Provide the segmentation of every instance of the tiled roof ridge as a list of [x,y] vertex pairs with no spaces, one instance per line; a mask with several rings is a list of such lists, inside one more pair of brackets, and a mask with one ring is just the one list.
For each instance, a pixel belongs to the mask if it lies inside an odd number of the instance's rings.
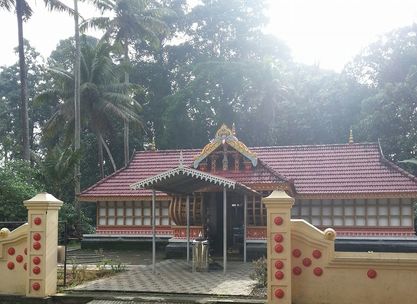
[[410,179],[415,182],[417,182],[417,177],[410,173],[404,169],[395,164],[389,160],[385,158],[386,157],[382,154],[382,150],[378,150],[380,151],[380,158],[382,163],[388,166],[402,174],[404,176]]
[[[367,145],[372,146],[372,145],[376,146],[379,144],[376,142],[358,142],[356,143],[348,143],[326,144],[315,144],[295,145],[283,145],[281,146],[277,145],[269,146],[251,146],[247,148],[252,149],[266,149],[287,148],[307,148],[330,147],[337,147],[356,146],[360,146]],[[182,151],[200,151],[200,148],[178,148],[176,149],[151,150],[135,151],[135,154],[150,153],[163,153],[168,152],[172,153],[175,152],[179,153]]]
[[263,165],[271,174],[275,176],[284,181],[289,182],[290,182],[290,180],[284,176],[280,174],[266,163],[261,159],[259,157],[258,160],[259,164]]
[[174,152],[178,153],[186,151],[200,151],[200,149],[198,148],[184,148],[180,149],[171,149],[151,150],[147,150],[135,151],[135,154],[152,153],[163,153],[167,152],[174,153]]
[[361,146],[365,145],[370,146],[376,146],[379,144],[376,142],[360,142],[356,143],[349,143],[329,144],[321,144],[301,145],[291,145],[277,146],[279,145],[271,146],[262,146],[248,147],[251,149],[263,149],[292,148],[319,148],[324,147],[322,148],[331,147],[342,147],[357,146]]

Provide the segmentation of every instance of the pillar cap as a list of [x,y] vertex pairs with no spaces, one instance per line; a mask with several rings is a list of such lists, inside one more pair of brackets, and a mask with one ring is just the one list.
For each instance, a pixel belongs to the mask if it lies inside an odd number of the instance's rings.
[[59,200],[52,195],[46,192],[43,192],[36,195],[32,198],[24,201],[24,205],[29,209],[49,208],[47,209],[55,208],[59,209],[62,205],[64,203],[60,200]]
[[287,194],[285,191],[279,190],[274,190],[269,196],[262,199],[262,202],[265,204],[275,203],[280,205],[285,204],[293,205],[295,201],[295,199]]

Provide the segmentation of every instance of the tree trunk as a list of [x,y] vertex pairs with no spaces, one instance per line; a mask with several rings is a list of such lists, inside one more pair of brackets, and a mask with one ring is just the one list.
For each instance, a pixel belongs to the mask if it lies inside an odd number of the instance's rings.
[[117,169],[117,168],[113,157],[107,144],[104,140],[102,136],[100,138],[103,146],[105,149],[112,165],[114,173]]
[[[81,125],[80,114],[80,49],[79,27],[78,4],[78,0],[74,0],[74,26],[75,34],[74,32],[75,42],[75,51],[74,74],[74,116],[75,124],[74,131],[75,129],[74,140],[74,150],[79,152],[80,148]],[[80,191],[80,181],[81,177],[80,168],[80,159],[78,159],[75,168],[74,176],[75,178],[75,187],[74,185],[75,198],[74,202],[77,215],[76,230],[81,234],[80,228],[81,226],[79,221],[81,213],[78,195],[79,195]]]
[[28,101],[27,76],[25,60],[24,48],[23,31],[23,0],[16,0],[16,12],[18,27],[18,46],[20,74],[21,90],[21,108],[20,110],[22,134],[22,155],[24,160],[30,161],[29,133]]
[[100,175],[103,180],[104,177],[104,165],[103,148],[102,139],[101,134],[97,133],[97,137],[98,151],[98,159],[100,171]]
[[[129,162],[130,155],[129,154],[129,123],[127,119],[125,119],[124,122],[124,165],[127,166]],[[127,39],[125,39],[124,46],[124,56],[125,68],[127,68],[129,64],[128,43]],[[129,74],[127,70],[126,70],[124,75],[125,79],[124,80],[126,84],[129,84]]]

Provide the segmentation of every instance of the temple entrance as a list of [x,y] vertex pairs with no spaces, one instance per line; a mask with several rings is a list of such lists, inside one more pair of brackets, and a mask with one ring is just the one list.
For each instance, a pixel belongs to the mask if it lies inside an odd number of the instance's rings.
[[[230,192],[227,195],[227,249],[228,257],[241,259],[243,254],[244,210],[243,195],[238,193]],[[206,193],[207,201],[205,214],[206,218],[207,236],[210,242],[211,255],[215,257],[219,257],[223,255],[223,237],[224,233],[223,228],[223,218],[224,214],[223,209],[223,193]]]

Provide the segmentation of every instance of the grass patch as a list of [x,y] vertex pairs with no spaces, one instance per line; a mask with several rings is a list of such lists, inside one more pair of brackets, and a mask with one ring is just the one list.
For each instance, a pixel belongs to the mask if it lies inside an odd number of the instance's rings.
[[103,258],[98,264],[93,267],[85,265],[78,264],[76,260],[72,260],[67,266],[66,281],[66,286],[64,286],[64,268],[58,268],[57,275],[57,279],[58,291],[63,291],[65,288],[72,287],[82,284],[86,282],[112,276],[126,270],[126,265],[119,261],[114,261],[110,259]]

